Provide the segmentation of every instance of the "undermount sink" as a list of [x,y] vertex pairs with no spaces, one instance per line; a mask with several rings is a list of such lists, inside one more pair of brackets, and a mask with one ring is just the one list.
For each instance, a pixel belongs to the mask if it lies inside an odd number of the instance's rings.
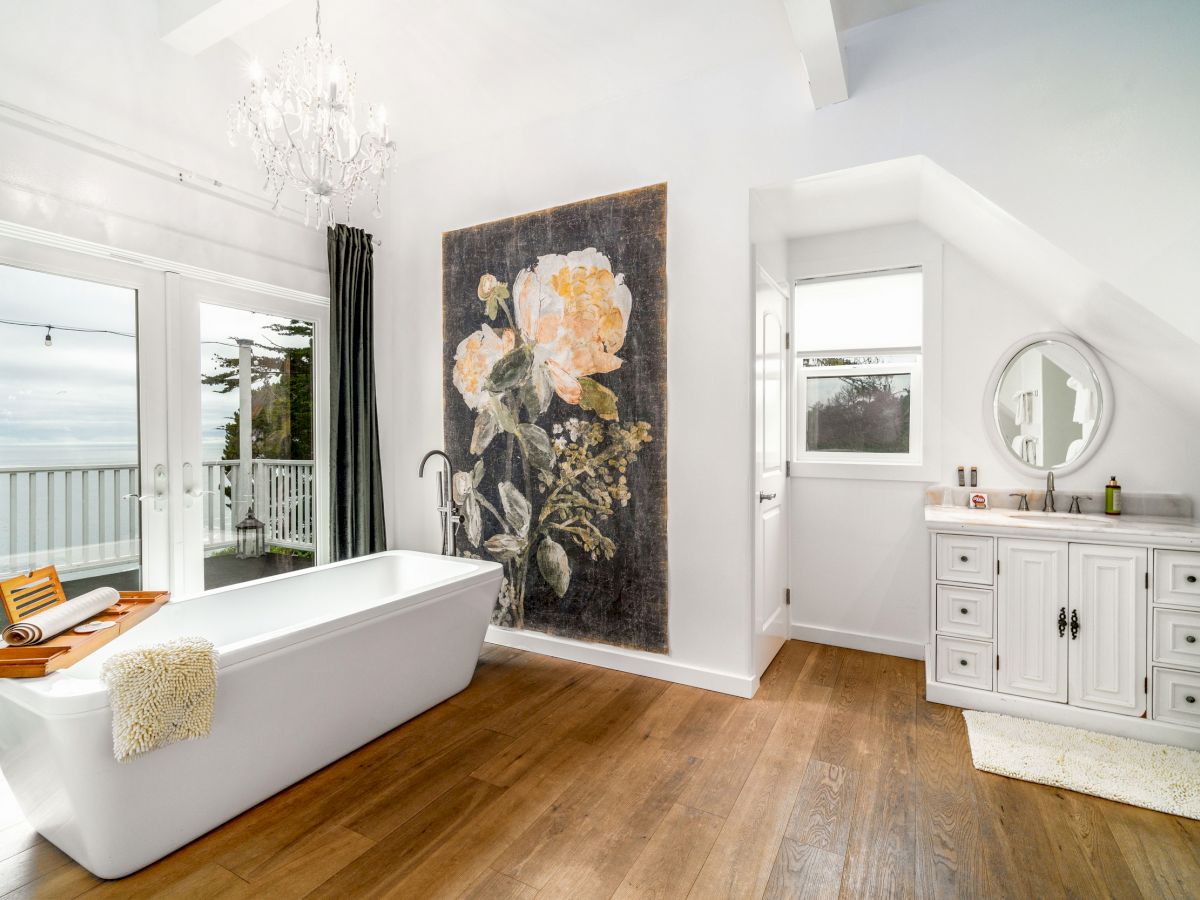
[[1014,514],[1012,518],[1021,520],[1036,521],[1071,521],[1090,525],[1111,526],[1119,524],[1115,521],[1088,514],[1053,512],[1029,512]]

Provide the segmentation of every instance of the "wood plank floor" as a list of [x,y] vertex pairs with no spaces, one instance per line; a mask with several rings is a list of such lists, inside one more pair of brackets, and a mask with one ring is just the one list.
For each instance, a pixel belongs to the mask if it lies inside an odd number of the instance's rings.
[[255,897],[554,898],[1013,897],[1195,897],[1200,895],[1200,823],[975,771],[971,765],[963,721],[957,710],[923,701],[923,669],[917,662],[791,641],[768,670],[758,697],[746,700],[487,645],[469,689],[146,869],[118,882],[99,882],[27,828],[10,798],[0,794],[0,897]]

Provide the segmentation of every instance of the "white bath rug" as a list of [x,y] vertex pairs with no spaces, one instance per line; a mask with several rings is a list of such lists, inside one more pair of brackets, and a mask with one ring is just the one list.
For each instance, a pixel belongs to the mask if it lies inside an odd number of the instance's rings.
[[964,710],[973,762],[979,770],[1058,787],[1189,818],[1200,819],[1200,752],[1093,732],[1077,728],[980,711]]

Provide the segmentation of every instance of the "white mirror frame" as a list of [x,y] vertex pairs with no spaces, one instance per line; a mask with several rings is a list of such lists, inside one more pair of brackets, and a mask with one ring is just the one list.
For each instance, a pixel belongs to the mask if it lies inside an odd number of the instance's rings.
[[[985,431],[993,446],[1005,462],[1020,473],[1041,477],[1052,471],[1057,476],[1069,474],[1083,466],[1103,443],[1112,421],[1115,407],[1111,382],[1099,357],[1091,347],[1074,335],[1066,333],[1038,333],[1026,337],[1012,344],[1001,356],[991,373],[983,399],[983,422]],[[1079,353],[1091,368],[1097,380],[1102,396],[1100,416],[1089,441],[1077,458],[1063,465],[1051,468],[1039,468],[1018,459],[1006,445],[997,425],[995,413],[995,397],[1001,378],[1016,355],[1030,346],[1047,341],[1053,341],[1067,345]]]

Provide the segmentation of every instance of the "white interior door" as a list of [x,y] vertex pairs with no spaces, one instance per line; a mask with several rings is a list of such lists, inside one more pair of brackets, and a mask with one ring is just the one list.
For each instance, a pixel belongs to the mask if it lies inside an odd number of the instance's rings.
[[[177,589],[189,594],[282,573],[328,561],[327,460],[327,387],[328,305],[286,291],[262,292],[168,274],[167,283],[171,353],[169,426],[172,437],[172,558]],[[252,554],[242,554],[238,525],[260,523],[259,538],[243,530],[259,548]]]
[[756,292],[755,317],[755,527],[756,567],[754,606],[755,637],[754,641],[755,671],[761,675],[787,638],[789,630],[789,611],[786,602],[788,586],[787,429],[788,344],[787,335],[787,293],[759,268]]
[[1061,702],[1067,701],[1068,617],[1068,544],[1059,542],[1001,539],[997,541],[1000,566],[998,581],[997,651],[999,658],[997,689],[1001,692]]
[[1143,548],[1071,544],[1070,549],[1070,704],[1127,715],[1140,716],[1146,710],[1146,593],[1147,551]]
[[0,418],[5,424],[0,436],[0,578],[50,565],[56,566],[69,598],[106,583],[121,590],[169,589],[168,468],[165,404],[164,292],[161,272],[14,237],[3,237],[0,244],[0,334],[5,350],[0,361]]

